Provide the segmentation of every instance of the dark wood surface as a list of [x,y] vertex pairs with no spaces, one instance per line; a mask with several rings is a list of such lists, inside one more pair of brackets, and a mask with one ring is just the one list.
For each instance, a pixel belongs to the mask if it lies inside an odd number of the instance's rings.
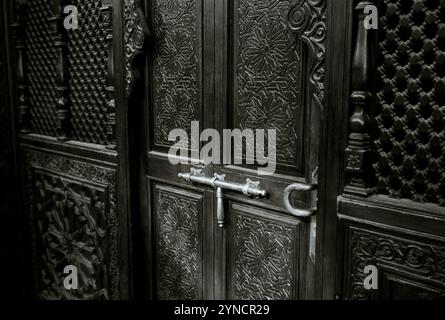
[[[444,63],[435,57],[444,54],[440,46],[439,17],[433,21],[425,18],[438,14],[443,8],[437,3],[422,3],[420,7],[396,0],[350,3],[350,8],[356,5],[355,21],[349,24],[353,35],[352,43],[355,48],[355,58],[351,62],[352,95],[350,103],[353,121],[349,127],[349,146],[346,152],[349,156],[345,162],[347,173],[346,187],[338,202],[339,223],[337,289],[341,299],[443,299],[445,284],[443,274],[443,238],[445,234],[442,181],[444,173],[443,163],[436,167],[436,162],[443,153],[443,127],[436,123],[443,121],[443,102],[442,95],[443,78],[433,76],[442,72]],[[380,10],[379,31],[368,31],[368,36],[363,36],[363,27],[360,22],[363,5],[376,4]],[[365,290],[363,285],[364,269],[368,265],[377,266],[379,274],[379,290]],[[368,156],[362,158],[351,156],[355,153]],[[406,19],[414,19],[414,23],[404,24]],[[363,89],[363,82],[372,83]],[[352,90],[360,90],[358,95]],[[402,87],[405,80],[408,86]],[[374,67],[364,69],[366,65]]]
[[[70,33],[62,28],[52,28],[53,17],[59,17],[61,9],[41,0],[15,9],[14,2],[9,2],[6,10],[2,10],[2,17],[7,17],[7,26],[12,25],[16,33],[9,32],[1,48],[8,48],[9,65],[16,66],[16,58],[21,57],[19,68],[9,68],[11,90],[9,91],[21,133],[17,143],[18,169],[15,177],[21,186],[20,199],[16,203],[22,205],[21,230],[24,235],[25,265],[24,287],[29,288],[28,294],[34,297],[48,299],[72,298],[91,299],[124,299],[132,296],[129,259],[131,242],[130,223],[128,156],[127,94],[123,86],[118,86],[113,93],[112,83],[123,83],[125,66],[121,64],[123,54],[121,29],[123,23],[121,1],[79,1],[80,14],[85,18],[79,29]],[[81,273],[80,281],[82,289],[75,292],[61,291],[64,267],[76,261]],[[114,45],[110,47],[108,34],[116,34]],[[60,49],[58,40],[64,40],[67,49]],[[123,121],[113,122],[114,113]],[[64,220],[63,224],[54,223],[59,219]],[[115,63],[116,68],[108,68]]]
[[[62,12],[44,0],[33,0],[33,6],[16,6],[14,1],[1,4],[0,30],[2,37],[0,54],[1,192],[2,259],[15,262],[1,267],[5,275],[23,274],[21,286],[8,281],[6,291],[38,298],[125,299],[442,299],[445,291],[445,234],[443,138],[443,7],[439,1],[412,1],[388,0],[276,1],[276,6],[264,1],[144,0],[77,0],[82,18],[78,32],[53,27]],[[205,166],[204,175],[226,174],[226,180],[243,184],[247,178],[258,181],[269,193],[265,199],[255,199],[231,192],[225,194],[226,227],[217,227],[215,189],[189,184],[178,178],[178,173],[190,171],[191,165],[172,166],[168,160],[168,132],[176,128],[189,128],[192,120],[200,120],[201,129],[264,128],[270,126],[279,129],[277,173],[270,177],[259,177],[252,166]],[[318,207],[314,220],[290,217],[281,198],[285,188],[294,182],[319,183],[316,195],[293,195],[292,204],[299,208]],[[62,289],[63,266],[73,263],[72,256],[80,259],[82,289],[73,293]],[[379,30],[363,30],[363,7],[372,4],[379,6]],[[379,272],[379,291],[364,290],[364,266],[375,265]],[[310,226],[316,221],[316,259],[310,257]],[[88,250],[70,249],[75,243],[87,246]],[[273,109],[266,119],[258,115]],[[66,224],[56,224],[57,219],[66,219]]]
[[27,292],[27,282],[30,278],[22,275],[26,274],[24,267],[24,250],[23,246],[24,242],[24,233],[21,227],[25,224],[25,220],[21,218],[20,193],[19,177],[17,175],[18,169],[16,123],[16,114],[13,107],[15,103],[15,98],[9,93],[15,91],[11,80],[12,76],[13,65],[9,63],[11,61],[13,54],[8,48],[10,44],[8,36],[11,27],[8,25],[9,17],[9,10],[10,4],[4,1],[0,6],[0,33],[2,40],[0,47],[0,168],[0,222],[2,229],[0,240],[2,244],[0,249],[0,253],[3,262],[0,267],[0,272],[6,276],[4,282],[4,289],[1,294],[3,299],[9,296],[20,297],[26,296]]

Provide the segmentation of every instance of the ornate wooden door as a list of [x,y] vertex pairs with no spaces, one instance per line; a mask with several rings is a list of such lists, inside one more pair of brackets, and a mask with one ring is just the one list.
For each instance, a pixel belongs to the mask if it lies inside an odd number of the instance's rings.
[[[301,299],[313,297],[315,263],[317,194],[320,128],[324,99],[326,1],[275,0],[271,1],[241,0],[237,1],[155,0],[147,4],[146,10],[152,35],[145,79],[145,113],[136,115],[143,127],[144,147],[141,153],[141,216],[147,278],[144,284],[146,295],[159,299],[192,299],[215,298],[246,299]],[[206,165],[170,164],[168,154],[173,142],[169,140],[169,133],[175,129],[184,129],[189,140],[186,149],[203,145],[196,142],[191,124],[193,120],[199,122],[198,134],[209,128],[216,128],[222,138],[224,129],[277,129],[276,172],[270,176],[258,175],[255,165],[224,165],[216,163]],[[242,189],[248,180],[252,181],[251,188],[265,191],[265,196],[249,197]],[[210,182],[216,175],[216,180],[232,186],[232,190],[219,189]],[[197,150],[187,150],[193,158]],[[227,158],[227,148],[220,153]],[[238,192],[233,190],[233,184],[238,185]],[[208,182],[192,182],[200,179]]]
[[[154,1],[119,0],[33,1],[18,0],[7,6],[8,42],[6,53],[16,68],[8,68],[11,85],[11,104],[16,112],[23,205],[20,209],[29,225],[23,227],[30,236],[24,239],[30,254],[26,265],[33,278],[29,283],[32,294],[42,299],[115,299],[141,296],[172,299],[237,298],[297,299],[313,297],[316,232],[317,197],[320,131],[324,100],[326,1],[293,0],[251,1],[158,0]],[[257,175],[256,165],[172,165],[167,157],[172,143],[168,138],[172,129],[183,129],[193,138],[192,121],[199,121],[199,133],[212,127],[222,135],[224,129],[277,129],[276,172],[270,176]],[[78,268],[79,290],[64,288],[65,269],[68,265]],[[78,11],[78,28],[71,29],[64,26],[65,5],[75,5]],[[219,189],[183,180],[192,170],[194,176],[209,177],[225,185]],[[140,53],[146,53],[145,70],[142,61]],[[198,142],[191,137],[190,146]],[[318,204],[324,202],[318,194]]]
[[[359,299],[440,298],[445,294],[444,141],[444,45],[443,1],[357,0],[55,0],[19,0],[0,3],[0,80],[1,192],[0,220],[6,231],[2,232],[2,257],[17,262],[18,252],[24,252],[23,283],[29,294],[42,299],[121,299],[137,297],[160,299]],[[225,129],[243,132],[261,130],[276,129],[276,141],[262,146],[277,155],[265,163],[248,155],[259,148],[256,140],[245,145],[237,158],[232,139],[224,143]],[[213,163],[193,162],[207,145],[209,136],[222,138]],[[73,5],[78,8],[78,30],[64,27],[64,6]],[[78,268],[79,288],[71,291],[64,286],[65,266]],[[379,31],[365,29],[366,8],[375,5],[379,13]],[[364,285],[365,267],[375,267],[378,273],[378,289],[368,290]],[[180,149],[186,157],[169,157],[176,130],[185,138]],[[10,276],[20,268],[10,263],[1,269]],[[272,175],[259,174],[268,164],[276,169]],[[14,238],[14,224],[23,236],[20,242]],[[14,276],[4,286],[16,287]],[[18,187],[13,186],[14,173]]]
[[[125,299],[131,296],[131,281],[128,270],[130,261],[129,252],[129,189],[125,187],[128,175],[125,114],[123,110],[127,97],[124,86],[113,84],[122,83],[126,60],[122,59],[121,19],[123,6],[121,1],[104,0],[52,1],[19,1],[2,2],[2,48],[7,49],[8,69],[1,63],[3,71],[9,71],[9,96],[17,129],[18,171],[16,177],[22,187],[17,206],[21,220],[21,230],[24,235],[23,248],[27,258],[24,264],[24,287],[29,295],[41,299]],[[66,5],[76,6],[79,24],[77,29],[64,28],[65,17],[64,9]],[[65,268],[71,266],[77,268],[78,288],[70,290],[64,286]],[[3,43],[4,27],[7,31]],[[122,119],[117,125],[116,118]],[[113,52],[118,58],[113,60]]]

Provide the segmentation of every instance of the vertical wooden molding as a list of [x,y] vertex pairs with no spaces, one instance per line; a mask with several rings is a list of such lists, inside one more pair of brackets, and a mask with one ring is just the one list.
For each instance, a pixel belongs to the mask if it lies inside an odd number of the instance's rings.
[[115,92],[115,86],[114,79],[115,75],[114,68],[114,60],[113,37],[113,11],[112,0],[102,0],[101,15],[102,15],[101,26],[103,28],[106,30],[106,38],[108,45],[108,57],[107,62],[108,66],[107,83],[106,91],[108,96],[107,105],[107,148],[112,150],[116,149],[116,115]]
[[288,15],[288,24],[291,31],[297,35],[298,39],[304,42],[310,48],[310,53],[309,62],[311,66],[309,77],[311,85],[312,97],[321,112],[323,110],[325,95],[326,54],[326,27],[327,23],[326,16],[326,0],[298,0],[290,9]]
[[[318,148],[320,144],[319,128],[324,117],[325,92],[326,58],[326,39],[327,19],[326,14],[327,0],[299,0],[289,9],[287,20],[289,28],[296,36],[298,40],[302,42],[308,47],[309,51],[307,59],[307,63],[309,67],[307,78],[309,82],[306,103],[309,113],[309,120],[311,124],[310,137],[311,143],[314,147]],[[309,153],[308,160],[309,165],[308,169],[310,173],[307,177],[310,183],[318,184],[319,153]],[[313,198],[314,204],[317,200],[317,197],[314,193]]]
[[135,67],[135,61],[137,57],[143,53],[143,49],[146,42],[150,37],[150,31],[147,24],[142,5],[140,0],[124,0],[124,23],[125,27],[124,34],[125,58],[125,69],[126,75],[125,88],[127,93],[127,97],[130,97],[134,88],[135,83],[138,79],[139,70]]
[[368,1],[361,1],[356,8],[357,32],[352,67],[352,94],[350,100],[352,111],[352,115],[349,121],[349,131],[348,146],[346,150],[346,185],[345,192],[351,194],[366,197],[372,193],[372,188],[369,181],[369,177],[371,168],[371,142],[370,129],[371,125],[370,114],[372,102],[372,80],[371,73],[373,69],[372,34],[373,30],[366,30],[364,23],[366,16],[364,8],[369,5],[373,5],[373,3]]
[[58,96],[56,105],[57,109],[57,136],[60,141],[65,141],[69,140],[70,134],[70,110],[69,93],[68,70],[67,64],[68,62],[67,55],[66,32],[63,24],[64,18],[63,12],[64,8],[68,4],[66,0],[54,0],[53,4],[54,16],[49,18],[49,22],[53,24],[54,30],[54,45],[57,53],[56,76],[56,89]]
[[18,99],[19,106],[18,115],[18,119],[20,131],[26,134],[31,132],[31,112],[29,104],[29,89],[27,65],[26,46],[26,19],[28,8],[28,2],[25,0],[16,0],[16,7],[17,12],[16,17],[16,22],[11,25],[16,45],[17,55],[17,77]]

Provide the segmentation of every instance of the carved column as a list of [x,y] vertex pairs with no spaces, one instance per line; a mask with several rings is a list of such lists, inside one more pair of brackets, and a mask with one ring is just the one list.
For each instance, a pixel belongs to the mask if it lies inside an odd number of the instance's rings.
[[64,18],[63,11],[65,6],[69,4],[64,0],[54,0],[53,4],[54,8],[54,16],[49,19],[50,23],[53,23],[55,36],[54,37],[55,41],[54,44],[57,54],[56,77],[56,89],[58,96],[56,105],[57,107],[57,118],[58,122],[57,127],[57,133],[59,141],[64,141],[69,140],[70,130],[70,111],[69,94],[68,71],[67,62],[68,64],[66,42],[66,31],[63,24]]
[[373,30],[366,30],[364,22],[366,17],[364,10],[366,6],[374,4],[368,1],[361,1],[356,8],[357,31],[352,68],[352,91],[351,100],[352,115],[349,122],[349,133],[348,146],[346,150],[346,185],[345,192],[351,194],[362,196],[367,196],[372,193],[372,189],[370,185],[369,178],[371,167],[371,140],[370,131],[371,121],[369,116],[372,103],[372,83],[371,72],[373,68],[372,35]]
[[20,130],[21,132],[26,134],[31,132],[31,114],[28,97],[29,96],[28,77],[26,50],[26,19],[28,7],[27,1],[19,0],[16,3],[17,14],[15,23],[11,25],[14,35],[17,53],[17,77],[18,99],[19,104],[18,119]]
[[107,34],[106,38],[108,45],[108,57],[107,61],[108,65],[107,84],[106,90],[108,95],[107,104],[107,138],[108,144],[107,148],[112,149],[116,149],[116,135],[115,131],[116,123],[115,95],[114,72],[114,61],[113,38],[113,31],[112,27],[113,13],[112,0],[102,0],[101,14],[102,16],[101,27],[105,29]]

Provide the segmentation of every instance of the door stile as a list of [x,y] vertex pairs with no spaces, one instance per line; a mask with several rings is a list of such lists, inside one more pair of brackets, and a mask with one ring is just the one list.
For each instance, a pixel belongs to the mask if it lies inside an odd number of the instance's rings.
[[[214,101],[214,127],[219,133],[222,138],[223,129],[227,127],[227,104],[228,100],[227,75],[229,65],[228,60],[227,40],[230,23],[227,16],[228,8],[228,0],[215,1],[214,28],[214,61],[215,79],[214,86],[215,90]],[[227,252],[227,232],[225,228],[219,228],[215,222],[213,228],[215,242],[214,243],[215,261],[214,278],[215,298],[219,300],[223,300],[227,299],[227,270],[226,266]],[[225,155],[222,151],[219,159],[221,164]],[[214,200],[213,212],[216,212],[216,203]],[[227,199],[225,202],[225,210],[227,210]]]
[[350,82],[351,40],[353,1],[334,0],[327,2],[327,24],[328,36],[326,42],[327,49],[326,96],[326,101],[321,128],[319,179],[319,214],[317,220],[317,227],[318,231],[315,282],[315,299],[338,299],[337,284],[340,280],[341,272],[337,265],[344,258],[341,254],[342,248],[332,239],[337,239],[338,234],[337,205],[337,198],[340,193],[343,178],[341,173],[344,165],[343,152],[346,147],[346,135],[349,113],[348,109],[349,99],[348,95]]

